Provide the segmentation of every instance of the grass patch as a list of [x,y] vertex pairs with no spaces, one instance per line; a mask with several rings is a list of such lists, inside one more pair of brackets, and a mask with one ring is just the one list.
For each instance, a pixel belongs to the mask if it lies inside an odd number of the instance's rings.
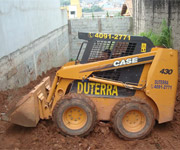
[[156,46],[164,46],[168,48],[172,48],[172,39],[171,35],[172,31],[171,27],[168,27],[167,22],[164,20],[163,19],[161,26],[161,32],[159,34],[155,33],[151,30],[147,32],[144,32],[140,33],[140,36],[144,36],[149,38],[153,43]]

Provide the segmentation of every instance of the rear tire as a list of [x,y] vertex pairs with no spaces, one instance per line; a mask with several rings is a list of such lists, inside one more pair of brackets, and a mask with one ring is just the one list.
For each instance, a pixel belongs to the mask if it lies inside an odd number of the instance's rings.
[[93,102],[86,96],[81,94],[71,93],[63,97],[58,103],[57,103],[53,112],[53,119],[60,131],[63,135],[78,136],[85,136],[89,134],[93,129],[96,123],[97,114],[96,112],[96,108]]
[[116,104],[112,112],[111,117],[111,122],[112,122],[115,133],[121,138],[125,139],[126,140],[141,139],[148,135],[151,131],[152,130],[155,123],[154,115],[153,111],[149,105],[148,104],[141,101],[140,100],[134,101],[123,100]]

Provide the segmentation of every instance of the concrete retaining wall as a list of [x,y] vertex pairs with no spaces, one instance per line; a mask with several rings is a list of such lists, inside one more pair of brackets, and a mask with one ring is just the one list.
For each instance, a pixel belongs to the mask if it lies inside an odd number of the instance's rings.
[[40,75],[53,67],[57,67],[62,65],[68,61],[69,59],[69,51],[68,30],[68,26],[66,25],[62,27],[53,31],[28,45],[0,59],[0,90],[9,89],[10,89],[23,86],[27,84],[31,81],[36,79],[38,75]]
[[79,40],[78,37],[78,32],[100,32],[104,33],[121,34],[128,34],[132,35],[133,33],[133,22],[131,17],[124,17],[120,18],[107,18],[83,19],[77,19],[69,20],[69,29],[70,47],[70,58],[71,58],[75,59],[79,50],[80,47],[83,40]]
[[0,42],[1,40],[0,49],[0,90],[10,89],[23,86],[27,84],[31,81],[36,79],[38,75],[40,75],[53,67],[57,67],[62,65],[69,60],[69,49],[68,28],[67,15],[65,11],[59,9],[59,0],[39,0],[35,1],[31,0],[14,0],[10,1],[0,1]]
[[157,33],[160,32],[161,28],[161,24],[164,18],[167,21],[168,25],[172,27],[173,49],[174,48],[180,50],[180,5],[180,1],[178,0],[133,0],[133,5],[134,31],[135,34],[139,34],[139,33],[151,30]]

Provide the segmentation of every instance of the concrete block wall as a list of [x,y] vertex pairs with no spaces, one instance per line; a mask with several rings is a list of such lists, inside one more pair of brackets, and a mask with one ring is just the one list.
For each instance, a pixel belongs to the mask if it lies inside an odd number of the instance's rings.
[[69,61],[69,51],[68,26],[66,25],[46,35],[26,46],[0,59],[0,90],[11,89],[17,87],[21,87],[27,84],[31,81],[34,80],[40,75],[53,67],[58,67]]
[[133,0],[133,18],[134,30],[134,34],[139,34],[139,33],[151,30],[157,33],[160,32],[161,28],[161,24],[164,18],[167,21],[168,25],[172,27],[172,34],[173,44],[173,48],[180,50],[180,4],[180,0]]
[[120,34],[128,34],[132,35],[133,33],[133,22],[132,17],[123,17],[121,18],[104,18],[86,19],[75,19],[69,20],[69,31],[70,49],[70,58],[75,59],[76,57],[82,42],[84,41],[79,39],[78,38],[78,32],[90,32],[94,33],[99,32],[105,33]]
[[60,5],[59,0],[36,0],[38,1],[30,0],[14,0],[10,1],[0,1],[0,42],[1,40],[0,49],[0,90],[11,89],[17,87],[21,87],[27,84],[31,81],[36,79],[40,75],[53,67],[57,67],[62,65],[69,60],[69,47],[68,28],[68,24],[66,11],[58,9]]

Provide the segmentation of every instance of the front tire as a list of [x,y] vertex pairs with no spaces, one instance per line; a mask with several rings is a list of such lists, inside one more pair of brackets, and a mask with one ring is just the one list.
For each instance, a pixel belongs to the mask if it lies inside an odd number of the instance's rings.
[[81,94],[71,93],[67,95],[57,103],[53,112],[53,119],[60,131],[63,135],[78,136],[85,136],[89,134],[93,129],[95,125],[97,116],[96,109],[96,108],[94,104],[87,96]]
[[122,101],[121,101],[117,104],[116,105],[113,110],[112,113],[111,118],[112,116],[112,122],[115,133],[121,138],[128,140],[139,139],[141,139],[148,135],[151,131],[152,130],[155,123],[155,121],[154,114],[152,109],[147,103],[143,103],[143,102],[139,100],[135,101],[128,101],[124,100]]

